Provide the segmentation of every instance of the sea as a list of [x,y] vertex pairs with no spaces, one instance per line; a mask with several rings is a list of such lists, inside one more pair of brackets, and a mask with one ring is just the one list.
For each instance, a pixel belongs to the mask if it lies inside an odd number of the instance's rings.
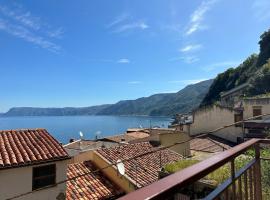
[[45,128],[51,134],[60,142],[64,144],[68,143],[69,139],[80,139],[80,132],[83,132],[83,139],[94,139],[96,136],[100,138],[112,135],[120,134],[125,132],[129,128],[137,128],[141,127],[145,128],[154,127],[162,127],[166,128],[170,123],[173,119],[166,117],[160,117],[138,116],[37,116],[32,117],[0,117],[0,130],[23,129],[41,128]]

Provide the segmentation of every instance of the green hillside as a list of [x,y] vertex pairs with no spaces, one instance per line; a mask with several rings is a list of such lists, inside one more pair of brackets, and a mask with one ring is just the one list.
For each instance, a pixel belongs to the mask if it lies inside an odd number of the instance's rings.
[[98,114],[103,115],[140,115],[163,116],[171,116],[178,113],[184,113],[189,112],[199,106],[201,102],[208,90],[213,80],[206,80],[208,81],[203,81],[197,84],[189,85],[183,89],[176,93],[157,94],[147,97],[140,98],[135,100],[131,100],[121,101],[108,107],[104,109]]
[[244,83],[249,82],[249,86],[246,91],[246,96],[251,96],[263,94],[270,92],[270,60],[269,62],[270,54],[270,29],[268,31],[262,34],[260,38],[259,44],[260,46],[260,50],[259,54],[253,54],[246,59],[242,64],[235,68],[231,68],[220,74],[215,78],[212,85],[211,85],[209,90],[202,102],[201,105],[202,106],[210,105],[219,100],[221,92],[224,92],[229,90]]

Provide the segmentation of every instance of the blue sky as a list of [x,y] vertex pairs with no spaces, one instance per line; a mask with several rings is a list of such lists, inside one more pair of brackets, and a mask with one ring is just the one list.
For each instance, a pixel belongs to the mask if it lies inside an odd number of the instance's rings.
[[10,107],[19,106],[59,107],[70,106],[85,106],[116,102],[123,99],[132,99],[157,93],[174,92],[179,90],[188,84],[215,77],[219,73],[230,67],[236,66],[252,53],[258,52],[258,42],[260,34],[269,28],[270,16],[270,0],[207,0],[203,1],[195,0],[119,0],[115,1],[101,0],[79,0],[75,1],[55,0],[38,1],[32,0],[0,0],[0,75],[1,92],[0,103],[0,112],[7,111]]

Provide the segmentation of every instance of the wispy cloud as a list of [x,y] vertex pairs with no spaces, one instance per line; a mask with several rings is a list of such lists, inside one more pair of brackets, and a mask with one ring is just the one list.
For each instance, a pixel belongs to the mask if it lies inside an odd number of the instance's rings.
[[204,67],[203,66],[203,70],[208,71],[212,71],[220,67],[234,67],[240,64],[242,62],[238,61],[225,61],[223,62],[219,62],[210,64]]
[[109,30],[110,28],[113,33],[118,33],[135,30],[144,30],[149,28],[149,25],[143,20],[134,20],[132,16],[126,13],[122,14],[117,17],[110,23],[106,26]]
[[10,23],[1,19],[0,20],[0,30],[4,31],[14,36],[25,40],[26,41],[34,44],[41,47],[42,48],[49,50],[52,52],[58,53],[61,49],[61,47],[52,42],[51,42],[40,36],[34,34],[24,27],[22,26],[10,24]]
[[117,62],[122,64],[126,64],[130,63],[130,60],[126,58],[122,58],[117,61]]
[[182,61],[188,64],[191,64],[196,62],[200,60],[199,58],[193,55],[190,56],[190,55],[186,56],[183,56],[170,58],[169,61],[169,62]]
[[127,31],[138,29],[142,30],[150,28],[149,27],[145,22],[141,21],[138,21],[136,22],[135,22],[124,24],[116,28],[113,32],[118,33],[122,32]]
[[3,6],[0,5],[0,11],[3,15],[13,19],[14,20],[25,26],[26,26],[35,30],[39,30],[41,25],[40,24],[40,19],[37,17],[32,16],[32,15],[29,11],[25,12],[21,12],[23,11],[17,9],[13,11],[7,7]]
[[207,80],[208,79],[203,78],[205,79],[196,79],[182,80],[178,80],[170,81],[167,83],[173,83],[186,85],[199,83],[199,82]]
[[270,19],[270,1],[268,0],[254,0],[252,5],[253,13],[254,11],[254,16],[260,21],[265,21]]
[[165,92],[165,94],[169,93],[167,94],[173,93],[177,93],[179,91],[177,90],[171,90],[167,91],[159,92],[162,93],[164,94]]
[[54,30],[48,31],[48,36],[52,38],[54,38],[61,39],[64,33],[64,29],[61,27],[58,28]]
[[198,44],[189,44],[191,45],[187,45],[180,49],[181,52],[186,53],[184,52],[189,52],[198,50],[202,48],[202,45]]
[[141,84],[143,82],[139,81],[129,81],[128,84]]
[[192,14],[190,17],[190,20],[188,24],[187,29],[185,33],[185,35],[190,35],[194,33],[199,30],[206,29],[207,27],[203,22],[206,14],[217,1],[218,0],[204,0],[199,6]]
[[55,53],[59,53],[62,48],[58,45],[47,38],[50,37],[59,38],[63,33],[63,29],[58,29],[54,30],[49,28],[49,25],[41,22],[40,18],[32,15],[29,11],[25,11],[21,6],[19,7],[17,6],[12,9],[8,7],[0,5],[0,14],[3,16],[0,19],[0,30],[5,32],[18,38],[20,38],[35,45],[48,50]]
[[126,13],[124,13],[116,17],[113,21],[109,23],[106,27],[109,28],[118,24],[126,20],[130,17],[130,15]]

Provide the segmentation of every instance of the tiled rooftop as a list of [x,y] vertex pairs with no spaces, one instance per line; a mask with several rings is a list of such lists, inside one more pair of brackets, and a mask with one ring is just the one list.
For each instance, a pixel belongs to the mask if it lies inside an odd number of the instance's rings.
[[209,135],[209,136],[202,138],[194,138],[194,139],[190,141],[190,148],[191,150],[204,152],[211,153],[215,153],[224,151],[229,149],[235,145],[233,143],[221,138],[216,137],[212,135]]
[[119,142],[118,143],[123,141],[126,142],[128,142],[136,139],[138,139],[130,135],[126,134],[118,134],[120,135],[109,136],[105,138],[107,139],[115,142]]
[[103,199],[101,200],[108,199],[114,199],[124,194],[124,193],[119,187],[114,184],[104,176],[101,172],[89,173],[96,170],[95,166],[90,161],[86,161],[82,163],[69,164],[67,174],[67,179],[71,179],[75,177],[83,174],[88,173],[88,174],[69,181],[67,182],[66,199],[69,200],[79,199],[83,200],[92,199],[98,200]]
[[67,153],[59,142],[55,139],[44,129],[24,129],[22,130],[4,130],[0,131],[0,169],[16,167],[29,165],[51,161],[54,161],[69,158]]
[[141,131],[135,131],[137,132],[132,132],[126,133],[126,135],[139,139],[149,137],[149,134]]
[[[168,149],[158,151],[135,159],[130,161],[124,162],[125,167],[126,175],[130,178],[136,183],[139,188],[150,184],[158,180],[158,172],[163,165],[182,159],[182,156]],[[137,143],[124,145],[117,147],[99,149],[96,151],[100,154],[110,162],[115,162],[119,159],[121,160],[136,156],[153,150],[157,147],[153,147],[149,142],[140,142],[142,143]]]

